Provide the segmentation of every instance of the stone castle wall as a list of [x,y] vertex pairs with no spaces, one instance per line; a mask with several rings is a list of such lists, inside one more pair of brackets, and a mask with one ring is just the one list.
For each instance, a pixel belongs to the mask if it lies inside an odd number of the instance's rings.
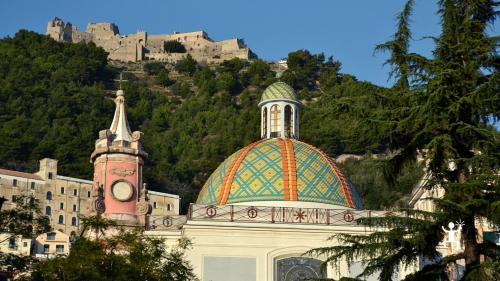
[[[205,31],[200,31],[181,33],[150,35],[146,32],[142,31],[133,34],[125,35],[120,35],[118,26],[112,23],[89,23],[85,32],[78,31],[77,28],[70,23],[66,23],[58,18],[48,21],[47,32],[48,35],[58,41],[73,42],[92,42],[101,47],[109,53],[108,59],[126,62],[130,61],[135,62],[145,60],[155,60],[175,63],[176,62],[189,54],[197,61],[203,63],[217,63],[234,58],[238,58],[248,60],[255,57],[251,50],[247,48],[243,41],[237,38],[219,41],[214,41],[210,39]],[[184,45],[186,49],[186,53],[169,53],[165,51],[164,44],[168,41],[177,41]]]

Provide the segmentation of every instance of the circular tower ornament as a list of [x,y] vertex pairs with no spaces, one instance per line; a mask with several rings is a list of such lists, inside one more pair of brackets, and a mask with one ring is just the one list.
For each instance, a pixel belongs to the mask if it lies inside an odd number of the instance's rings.
[[131,199],[133,195],[133,189],[130,183],[123,181],[117,181],[112,185],[111,190],[113,197],[118,200],[123,202]]

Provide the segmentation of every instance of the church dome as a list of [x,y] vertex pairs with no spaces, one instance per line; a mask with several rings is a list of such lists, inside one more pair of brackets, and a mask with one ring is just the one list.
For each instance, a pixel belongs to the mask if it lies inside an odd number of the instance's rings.
[[261,103],[272,100],[288,100],[296,102],[300,102],[299,101],[292,87],[291,87],[287,84],[283,82],[275,82],[266,88],[263,93],[260,102]]
[[336,166],[331,158],[319,149],[300,141],[289,138],[270,138],[255,142],[238,151],[227,158],[213,173],[202,187],[196,203],[206,205],[219,205],[255,202],[306,202],[319,203],[357,209],[362,209],[362,202],[357,192],[350,182]]

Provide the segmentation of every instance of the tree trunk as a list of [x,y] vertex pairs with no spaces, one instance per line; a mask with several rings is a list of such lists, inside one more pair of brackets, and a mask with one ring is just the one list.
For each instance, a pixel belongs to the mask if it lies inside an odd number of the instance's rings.
[[480,263],[480,252],[479,246],[477,240],[477,231],[475,227],[474,221],[474,217],[472,216],[466,220],[464,225],[462,229],[462,236],[464,243],[464,248],[466,271],[468,272]]

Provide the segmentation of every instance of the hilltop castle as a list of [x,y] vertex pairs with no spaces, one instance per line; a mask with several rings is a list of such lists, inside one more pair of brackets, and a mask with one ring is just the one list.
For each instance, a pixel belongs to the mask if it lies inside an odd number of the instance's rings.
[[[146,60],[155,60],[169,62],[175,62],[181,59],[189,53],[196,61],[203,63],[217,63],[234,58],[238,58],[247,60],[257,57],[245,44],[243,40],[235,38],[219,41],[215,41],[208,37],[206,31],[200,31],[181,33],[150,35],[144,31],[140,31],[136,33],[122,36],[119,32],[118,26],[113,23],[89,23],[85,32],[78,31],[77,27],[68,22],[67,23],[56,17],[48,22],[47,30],[47,34],[54,39],[58,41],[71,42],[94,42],[97,46],[101,47],[109,53],[108,59],[126,62],[130,61],[134,62]],[[186,53],[170,53],[165,50],[165,43],[169,41],[176,41],[182,44],[186,48]]]

